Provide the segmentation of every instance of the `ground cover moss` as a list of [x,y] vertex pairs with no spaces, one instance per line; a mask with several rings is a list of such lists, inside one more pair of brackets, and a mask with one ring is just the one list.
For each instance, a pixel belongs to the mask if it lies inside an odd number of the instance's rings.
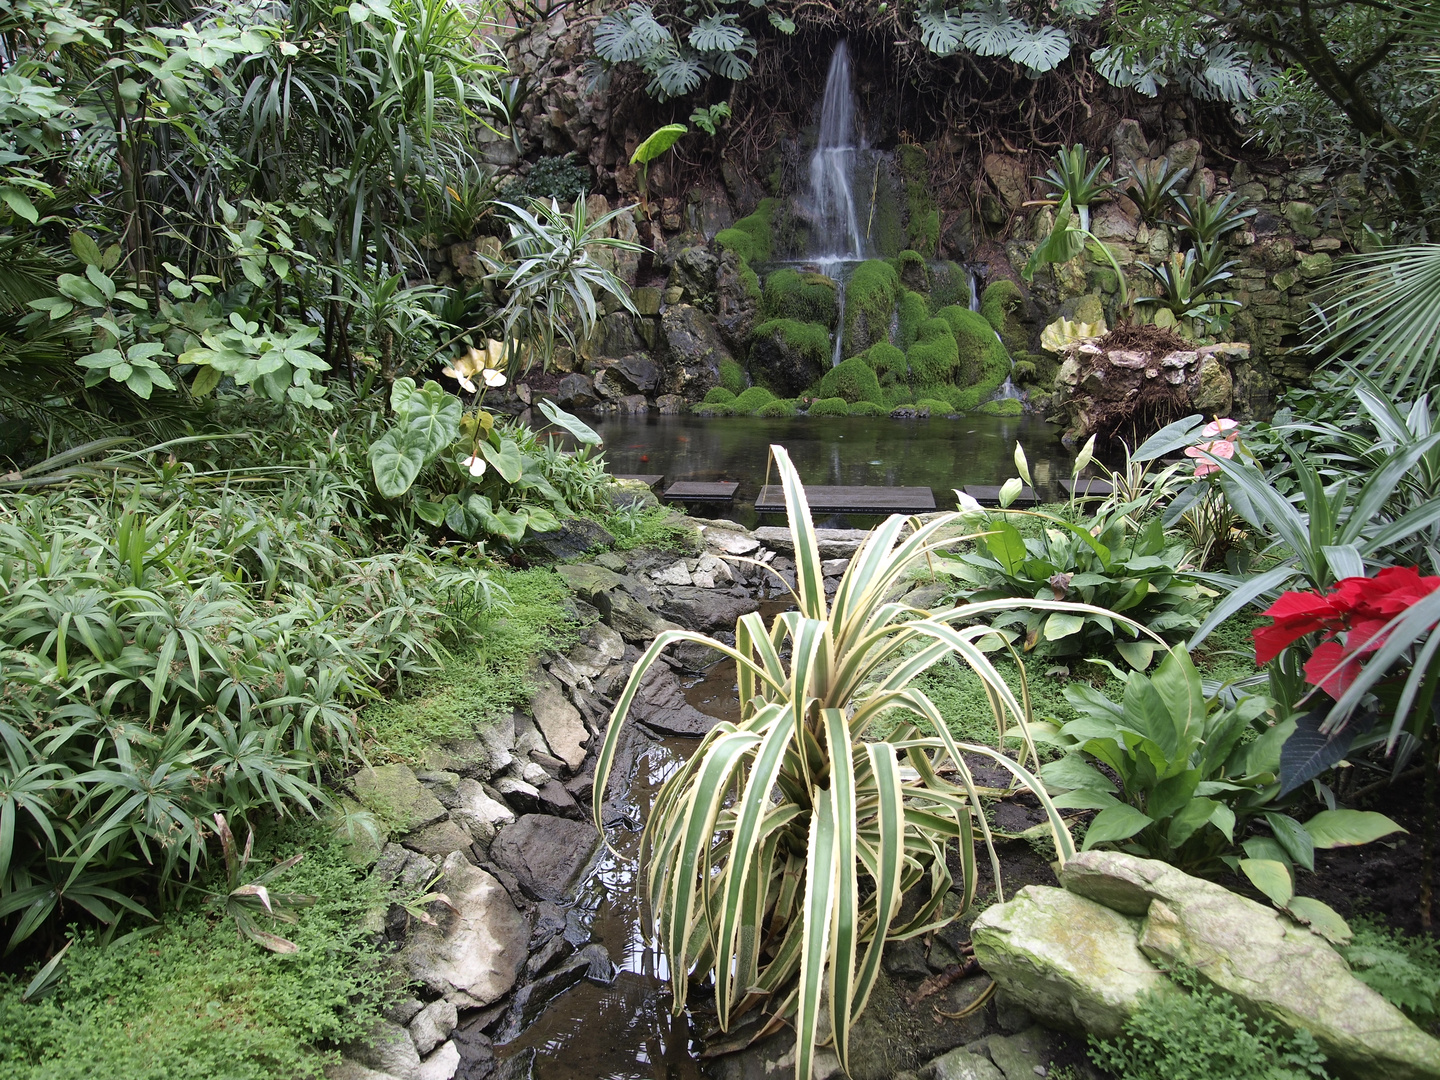
[[922,294],[907,289],[902,291],[898,307],[898,347],[903,350],[907,350],[916,342],[920,325],[931,316],[929,303]]
[[718,232],[714,238],[722,249],[732,251],[745,263],[765,263],[771,259],[773,242],[772,223],[777,200],[773,198],[766,198],[761,201],[753,213],[736,221],[732,227]]
[[437,671],[418,681],[412,694],[367,705],[360,717],[368,757],[375,762],[387,760],[420,761],[428,747],[445,738],[466,738],[528,701],[530,689],[528,674],[530,658],[549,648],[563,648],[574,641],[577,625],[563,605],[569,594],[559,576],[551,569],[510,570],[498,567],[491,574],[497,589],[496,601],[477,619],[476,641],[469,649],[448,656]]
[[811,403],[807,414],[811,416],[848,416],[849,403],[840,397],[829,397],[815,400]]
[[781,418],[792,417],[798,415],[799,399],[782,399],[778,398],[763,405],[754,412],[753,416],[771,418]]
[[737,361],[727,359],[721,361],[719,366],[720,380],[721,387],[738,396],[746,387],[746,376],[743,368]]
[[689,410],[695,415],[709,418],[731,416],[736,414],[733,404],[707,403],[702,401],[691,405]]
[[718,386],[713,388],[708,392],[703,400],[703,404],[732,404],[737,395],[730,390],[722,386]]
[[875,416],[887,416],[890,410],[888,406],[870,401],[858,401],[850,404],[847,415],[864,417]]
[[921,145],[905,144],[897,148],[896,159],[902,179],[908,212],[907,231],[909,246],[927,259],[932,259],[936,256],[940,231],[940,216],[931,191],[931,180],[926,152]]
[[888,340],[891,318],[900,295],[900,284],[897,272],[888,261],[873,259],[859,263],[847,285],[844,336],[844,349],[847,356],[853,356],[879,341]]
[[765,279],[762,307],[763,314],[770,320],[782,319],[823,325],[827,329],[835,324],[837,309],[837,284],[826,275],[815,273],[801,273],[789,266],[771,272]]
[[839,397],[850,403],[861,401],[877,403],[881,400],[880,386],[875,372],[864,360],[857,356],[846,360],[827,371],[815,389],[814,397],[827,398]]
[[737,414],[749,415],[775,399],[775,395],[770,391],[762,387],[752,386],[736,397],[731,406]]
[[903,351],[887,342],[881,342],[873,345],[858,357],[866,362],[875,371],[882,388],[906,382],[908,378],[908,361]]
[[[150,935],[104,946],[88,933],[79,935],[65,958],[57,991],[37,1002],[22,1003],[25,982],[0,975],[0,1076],[10,1080],[72,1080],[83,1077],[148,1080],[313,1078],[339,1054],[321,1047],[361,1037],[381,1014],[395,988],[362,924],[368,908],[384,898],[353,864],[326,824],[305,820],[276,826],[258,840],[253,865],[263,869],[294,853],[305,858],[275,883],[277,888],[316,896],[316,904],[299,910],[299,923],[278,929],[299,947],[295,954],[277,955],[246,939],[196,893],[180,912],[166,915]],[[223,889],[223,876],[201,881],[204,890]]]
[[1022,402],[1016,398],[1005,398],[985,402],[979,406],[977,411],[987,415],[1012,417],[1022,415],[1024,411]]

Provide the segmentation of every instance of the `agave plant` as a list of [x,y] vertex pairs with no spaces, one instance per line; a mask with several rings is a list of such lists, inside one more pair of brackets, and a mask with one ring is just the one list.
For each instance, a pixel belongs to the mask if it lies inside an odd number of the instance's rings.
[[[674,1010],[684,1009],[690,975],[712,974],[720,1026],[727,1030],[752,1009],[769,1011],[757,1039],[792,1018],[796,1031],[796,1077],[809,1080],[822,1008],[827,1006],[836,1055],[848,1070],[851,1029],[875,985],[885,942],[921,935],[955,918],[972,902],[977,884],[976,829],[984,838],[999,895],[999,866],[981,808],[982,795],[966,756],[992,759],[1041,801],[1062,862],[1075,850],[1064,823],[1038,779],[1023,766],[1035,750],[1028,735],[1028,697],[1014,694],[979,646],[989,617],[1020,605],[1057,612],[1091,612],[1087,605],[1048,600],[1003,600],[928,612],[887,597],[908,567],[955,540],[956,513],[907,530],[905,519],[894,515],[870,534],[827,602],[817,543],[802,485],[783,447],[772,448],[786,500],[797,565],[796,609],[779,615],[768,628],[758,613],[739,619],[734,648],[693,632],[674,630],[661,633],[637,664],[613,714],[596,766],[596,791],[604,792],[627,713],[647,672],[668,646],[680,641],[699,641],[731,657],[737,666],[742,719],[714,727],[690,760],[659,790],[647,821],[641,850],[654,933],[670,964]],[[933,702],[910,683],[932,665],[954,654],[985,682],[1000,736],[1019,734],[1025,747],[1018,762],[990,746],[955,741]],[[901,916],[901,898],[915,890],[919,909]],[[954,883],[946,858],[957,845],[960,882]],[[953,882],[960,900],[946,904]]]
[[1238,301],[1213,295],[1232,276],[1227,270],[1234,262],[1227,262],[1207,273],[1201,265],[1195,249],[1191,249],[1183,255],[1176,253],[1167,261],[1157,266],[1143,262],[1141,267],[1154,278],[1160,289],[1155,295],[1136,297],[1135,305],[1151,305],[1159,310],[1168,311],[1175,321],[1185,318],[1212,318],[1223,308],[1241,306]]

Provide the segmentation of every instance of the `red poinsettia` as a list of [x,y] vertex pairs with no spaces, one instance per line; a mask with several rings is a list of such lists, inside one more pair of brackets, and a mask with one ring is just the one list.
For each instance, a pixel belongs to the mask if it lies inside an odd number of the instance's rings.
[[1263,613],[1273,618],[1272,625],[1254,629],[1257,665],[1267,663],[1293,642],[1312,632],[1323,631],[1327,639],[1317,646],[1305,667],[1306,680],[1338,699],[1358,676],[1359,658],[1380,648],[1385,643],[1387,623],[1421,599],[1440,588],[1440,577],[1421,577],[1415,567],[1395,567],[1383,569],[1373,578],[1353,577],[1340,580],[1327,595],[1316,592],[1286,592]]

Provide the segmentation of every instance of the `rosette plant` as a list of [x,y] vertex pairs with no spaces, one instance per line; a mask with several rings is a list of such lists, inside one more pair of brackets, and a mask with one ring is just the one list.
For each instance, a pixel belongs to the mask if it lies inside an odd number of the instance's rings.
[[[641,856],[654,933],[670,964],[675,1011],[683,1009],[691,976],[713,977],[719,1023],[726,1030],[754,1008],[767,1010],[757,1039],[794,1018],[797,1078],[810,1078],[822,1008],[828,1009],[835,1053],[848,1071],[851,1029],[874,987],[885,941],[917,937],[953,919],[972,903],[977,882],[976,831],[984,838],[999,893],[999,871],[968,757],[992,760],[1041,800],[1062,862],[1075,848],[1042,783],[1023,765],[1035,751],[1028,732],[1026,694],[1014,694],[980,647],[993,614],[1019,606],[1088,614],[1084,604],[1008,598],[927,612],[890,597],[907,568],[957,539],[958,513],[906,530],[906,520],[895,515],[869,534],[829,600],[803,486],[784,449],[772,447],[785,495],[797,566],[796,609],[777,616],[768,629],[758,612],[738,620],[734,648],[688,630],[663,631],[640,659],[616,706],[596,765],[596,791],[604,793],[626,716],[649,667],[676,641],[701,641],[736,662],[742,719],[716,724],[687,764],[659,790],[645,826]],[[951,654],[965,661],[987,688],[1000,737],[1019,734],[1025,747],[1018,762],[992,747],[955,741],[933,702],[911,683],[922,672]],[[900,912],[906,894],[918,897],[918,907]],[[958,849],[958,883],[946,858]]]

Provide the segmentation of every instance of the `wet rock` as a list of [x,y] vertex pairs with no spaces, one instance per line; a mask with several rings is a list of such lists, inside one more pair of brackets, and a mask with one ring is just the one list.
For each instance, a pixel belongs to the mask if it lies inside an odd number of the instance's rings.
[[610,370],[612,374],[620,374],[629,385],[633,393],[646,394],[652,393],[659,386],[663,373],[659,366],[645,354],[631,354],[619,359]]
[[574,411],[582,411],[593,410],[600,401],[590,377],[578,373],[564,376],[560,381],[556,393],[556,399],[562,407]]
[[571,900],[599,844],[599,834],[590,822],[569,820],[541,814],[527,814],[500,832],[490,847],[490,857],[498,865],[514,874],[522,890],[531,898],[558,901]]
[[749,356],[749,369],[756,384],[764,386],[780,398],[794,398],[819,381],[829,363],[830,355],[805,348],[802,343],[787,339],[785,328],[782,326],[754,336]]
[[395,964],[411,978],[424,983],[430,991],[463,1008],[481,1007],[497,1000],[511,989],[526,958],[529,927],[503,886],[493,875],[471,865],[461,852],[446,857],[437,889],[448,897],[454,909],[441,906],[436,925],[413,924],[406,946],[396,955]]
[[601,597],[597,606],[601,607],[605,622],[620,634],[625,640],[636,643],[647,643],[666,629],[675,628],[674,624],[661,617],[649,608],[626,593],[616,593]]
[[679,394],[663,394],[656,398],[656,410],[661,415],[677,415],[685,412],[686,400]]
[[446,815],[446,808],[419,780],[409,767],[399,764],[362,769],[351,778],[350,785],[358,802],[394,824],[397,832],[409,832],[443,819]]
[[574,954],[576,948],[558,932],[538,951],[532,954],[526,964],[524,971],[524,978],[531,981],[547,972]]
[[995,153],[988,153],[983,158],[983,170],[1007,209],[1012,212],[1019,209],[1027,197],[1029,172],[1021,162],[1015,158]]
[[719,366],[722,361],[734,358],[707,317],[692,305],[681,303],[669,305],[661,316],[661,331],[667,354],[666,373],[662,386],[663,392],[677,394],[689,400],[698,400],[720,383]]
[[742,616],[758,610],[759,602],[748,596],[739,597],[722,595],[707,589],[678,587],[671,589],[658,605],[660,613],[687,629],[703,632],[733,629],[736,621]]
[[1010,1080],[993,1063],[981,1054],[973,1052],[966,1047],[959,1047],[933,1060],[920,1069],[918,1073],[919,1080]]
[[682,560],[660,570],[650,571],[650,576],[658,585],[683,586],[690,586],[692,582],[691,572]]
[[455,1080],[489,1080],[495,1073],[496,1063],[492,1040],[478,1027],[468,1027],[455,1030],[453,1041],[460,1055],[460,1063]]
[[534,1047],[529,1047],[522,1050],[510,1057],[499,1063],[489,1080],[533,1080],[534,1075],[533,1071],[537,1053]]
[[696,560],[692,574],[692,582],[695,587],[702,588],[726,587],[734,583],[735,577],[729,565],[723,560],[711,555],[705,555]]
[[528,550],[541,552],[553,561],[563,561],[577,558],[595,549],[609,549],[616,543],[614,536],[595,522],[584,519],[566,519],[560,529],[534,536],[526,541],[525,546]]
[[538,788],[517,776],[508,775],[494,778],[492,785],[494,791],[506,805],[519,814],[535,812],[538,806]]
[[727,251],[721,254],[717,276],[715,325],[722,340],[734,354],[743,355],[748,346],[758,318],[759,304],[758,290],[754,286],[753,270],[748,278],[741,270],[737,254]]
[[441,857],[468,847],[473,839],[469,831],[448,818],[408,835],[401,841],[405,847],[428,856]]
[[[815,532],[821,559],[846,558],[852,557],[869,534],[867,530],[817,528]],[[782,527],[762,527],[755,530],[754,537],[766,546],[787,554],[793,554],[794,546],[790,530]]]
[[890,975],[906,978],[927,978],[931,973],[924,947],[918,940],[903,940],[886,943],[881,961],[885,969]]
[[674,671],[665,664],[656,664],[648,670],[630,710],[629,717],[660,734],[692,738],[703,737],[715,724],[717,719],[698,710],[686,700],[678,677]]
[[408,1025],[409,1033],[419,1054],[424,1056],[448,1039],[458,1022],[458,1014],[455,1004],[442,999],[431,1003],[419,1012]]
[[385,1019],[402,1026],[408,1026],[415,1016],[425,1008],[425,1003],[413,997],[400,1000],[384,1012]]
[[532,694],[531,706],[536,724],[552,752],[573,772],[583,763],[585,756],[584,742],[590,737],[582,722],[578,710],[553,686],[543,685]]
[[564,788],[577,802],[584,803],[589,802],[593,796],[594,780],[593,771],[584,773],[564,782]]
[[708,548],[725,554],[739,556],[751,556],[762,546],[759,540],[745,532],[714,525],[701,526],[702,539]]
[[552,779],[539,788],[538,797],[540,812],[556,816],[579,820],[584,818],[583,811],[575,799],[559,781]]

